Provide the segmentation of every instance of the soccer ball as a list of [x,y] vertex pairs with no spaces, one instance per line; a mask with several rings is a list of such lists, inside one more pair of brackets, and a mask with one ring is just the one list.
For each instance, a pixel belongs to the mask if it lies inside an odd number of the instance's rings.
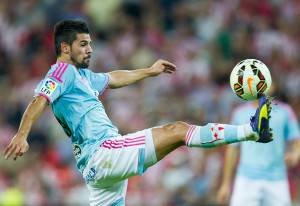
[[254,59],[245,59],[237,64],[233,69],[230,76],[230,84],[233,91],[237,96],[245,100],[252,100],[257,99],[263,95],[263,94],[267,94],[271,86],[272,81],[270,72],[267,66],[262,62],[258,60]]

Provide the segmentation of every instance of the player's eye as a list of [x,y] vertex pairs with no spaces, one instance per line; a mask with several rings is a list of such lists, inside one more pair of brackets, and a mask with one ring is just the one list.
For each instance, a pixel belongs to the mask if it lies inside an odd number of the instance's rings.
[[88,45],[89,43],[86,41],[82,41],[81,43],[80,41],[80,46],[83,47]]

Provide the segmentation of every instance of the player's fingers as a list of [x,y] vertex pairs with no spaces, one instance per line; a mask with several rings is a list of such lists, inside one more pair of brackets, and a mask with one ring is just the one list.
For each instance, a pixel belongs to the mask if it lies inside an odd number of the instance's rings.
[[174,67],[167,66],[166,68],[169,70],[176,71],[176,68]]
[[11,144],[10,144],[5,148],[4,152],[4,156],[6,156],[11,147]]
[[166,61],[162,63],[165,67],[171,68],[175,70],[176,69],[176,65]]
[[176,67],[171,66],[167,65],[164,65],[164,69],[166,69],[174,71],[176,70]]
[[27,146],[23,148],[22,148],[19,153],[20,158],[22,156],[23,156],[24,153],[27,152],[29,147]]
[[175,72],[176,70],[177,69],[169,66],[165,66],[164,71],[168,71]]
[[166,61],[163,63],[165,63],[172,66],[172,67],[176,67],[177,66],[169,61],[164,60]]
[[20,151],[21,151],[21,147],[17,146],[13,154],[14,154],[14,160],[16,160],[19,155]]
[[20,151],[23,153],[27,152],[29,148],[28,144],[27,146],[26,146]]
[[21,148],[20,146],[16,145],[15,149],[13,150],[12,155],[16,155],[20,152]]
[[15,161],[16,159],[17,161],[18,157],[22,157],[23,155],[23,153],[18,153],[14,158]]
[[174,70],[166,69],[165,69],[164,72],[167,73],[171,73],[169,74],[174,73]]
[[15,145],[11,144],[6,148],[5,153],[5,159],[7,159],[12,155],[15,148]]

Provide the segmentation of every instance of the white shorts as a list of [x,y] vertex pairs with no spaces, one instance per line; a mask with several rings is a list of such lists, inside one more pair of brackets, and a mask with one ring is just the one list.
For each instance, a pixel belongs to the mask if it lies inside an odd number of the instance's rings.
[[292,206],[291,201],[289,189],[287,180],[272,181],[266,180],[256,180],[250,179],[243,177],[238,176],[235,181],[233,192],[230,204],[230,206],[242,206],[240,205],[247,206]]
[[108,139],[101,144],[89,161],[83,172],[83,176],[87,184],[88,189],[90,193],[90,205],[95,206],[121,206],[125,205],[125,198],[127,187],[128,177],[142,174],[149,167],[157,162],[154,145],[153,142],[151,129],[147,129],[145,130],[115,138]]

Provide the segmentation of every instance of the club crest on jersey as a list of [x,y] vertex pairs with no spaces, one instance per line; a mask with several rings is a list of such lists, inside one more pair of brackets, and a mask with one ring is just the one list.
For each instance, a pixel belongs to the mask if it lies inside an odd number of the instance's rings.
[[55,90],[57,86],[57,83],[54,81],[48,78],[49,79],[46,79],[42,86],[40,90],[40,92],[48,96],[50,96]]
[[81,154],[81,149],[79,145],[75,144],[73,144],[73,152],[76,159],[80,158]]

